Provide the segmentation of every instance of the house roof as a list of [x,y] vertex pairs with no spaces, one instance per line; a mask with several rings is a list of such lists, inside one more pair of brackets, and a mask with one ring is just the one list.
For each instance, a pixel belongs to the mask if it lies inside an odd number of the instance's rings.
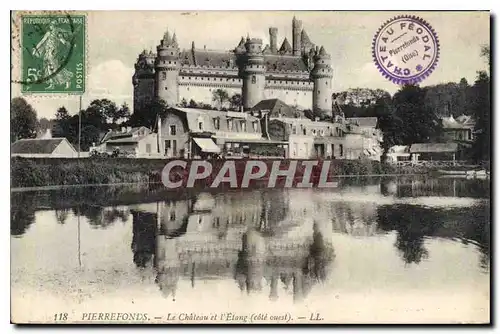
[[146,131],[148,133],[150,132],[148,128],[143,126],[139,126],[141,127],[133,127],[125,132],[119,131],[110,131],[105,134],[101,141],[102,142],[108,141],[114,138],[115,139],[119,138],[130,137],[132,136],[140,130],[142,129]]
[[458,145],[457,143],[418,143],[416,144],[412,144],[410,148],[410,153],[436,153],[455,152],[457,151]]
[[263,100],[256,104],[252,109],[253,111],[269,110],[271,116],[277,116],[281,114],[284,117],[295,117],[296,112],[293,108],[281,100],[276,98],[274,99],[269,99]]
[[50,154],[64,141],[74,150],[73,146],[68,142],[66,138],[51,138],[49,139],[21,139],[11,144],[11,153],[16,154]]
[[[175,107],[170,109],[184,113],[188,128],[190,131],[199,132],[207,132],[224,131],[244,133],[248,135],[257,136],[261,136],[261,129],[259,119],[247,113],[241,112],[227,112],[211,110]],[[228,119],[239,120],[238,122],[232,122],[233,129],[229,129],[226,120],[230,120]],[[216,118],[220,119],[218,129],[215,128],[214,121]],[[198,123],[203,122],[203,129],[199,130]],[[246,132],[241,127],[242,123],[246,123]],[[257,131],[253,131],[253,123],[256,122]]]
[[346,118],[346,120],[348,123],[357,125],[361,127],[370,127],[375,128],[377,125],[377,117],[354,117],[350,118]]
[[442,124],[444,129],[465,129],[473,127],[476,124],[470,116],[462,115],[456,118],[456,119],[451,115],[448,117],[443,117],[442,120]]

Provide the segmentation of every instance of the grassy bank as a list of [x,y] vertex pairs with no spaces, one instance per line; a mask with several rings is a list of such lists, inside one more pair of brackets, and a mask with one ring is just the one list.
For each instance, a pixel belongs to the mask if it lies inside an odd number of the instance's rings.
[[[160,182],[161,171],[166,164],[166,160],[156,159],[99,158],[83,159],[69,159],[11,158],[11,188],[26,187],[34,187],[64,185],[103,184]],[[424,170],[412,167],[398,168],[394,166],[375,161],[363,160],[339,160],[335,162],[338,175],[372,175],[395,174],[409,174],[426,172]]]

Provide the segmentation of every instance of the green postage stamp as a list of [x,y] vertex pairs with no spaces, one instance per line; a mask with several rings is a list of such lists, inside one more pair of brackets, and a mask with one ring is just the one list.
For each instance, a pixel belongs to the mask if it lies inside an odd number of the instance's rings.
[[86,19],[85,15],[57,14],[52,14],[45,15],[22,15],[21,44],[21,84],[23,93],[66,93],[81,94],[85,92],[86,64]]

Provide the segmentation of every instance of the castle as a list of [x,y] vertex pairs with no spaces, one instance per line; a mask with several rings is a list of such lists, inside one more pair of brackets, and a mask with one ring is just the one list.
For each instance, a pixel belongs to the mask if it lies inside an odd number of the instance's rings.
[[278,49],[278,30],[274,27],[269,27],[270,44],[263,47],[263,40],[249,37],[242,39],[233,51],[216,51],[195,48],[194,41],[190,50],[180,50],[176,34],[165,33],[157,48],[157,54],[145,50],[140,54],[136,63],[133,77],[134,93],[134,111],[142,110],[155,98],[163,99],[169,106],[179,105],[182,100],[188,101],[193,100],[198,103],[212,104],[212,92],[218,89],[226,90],[229,95],[242,94],[243,110],[248,110],[264,99],[279,99],[292,106],[302,109],[331,112],[332,108],[332,83],[333,71],[330,64],[331,57],[324,48],[313,44],[302,26],[302,22],[294,17],[292,23],[293,29],[292,46],[286,37]]

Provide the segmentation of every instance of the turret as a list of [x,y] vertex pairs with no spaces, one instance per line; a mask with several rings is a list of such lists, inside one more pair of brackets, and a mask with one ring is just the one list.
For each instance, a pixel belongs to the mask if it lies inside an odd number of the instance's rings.
[[180,67],[180,62],[179,57],[180,51],[177,43],[177,39],[175,33],[173,37],[171,37],[169,32],[167,31],[157,47],[157,57],[155,62],[156,78],[156,97],[165,101],[167,105],[172,106],[176,105],[178,102],[178,79]]
[[321,111],[330,113],[332,109],[332,103],[331,94],[332,88],[331,84],[333,75],[333,71],[331,65],[331,56],[327,54],[323,46],[319,49],[317,49],[313,58],[314,62],[314,67],[311,72],[311,78],[313,81],[314,86],[313,95],[313,111]]
[[246,52],[244,55],[243,67],[241,73],[243,81],[242,97],[243,101],[243,106],[246,111],[250,109],[263,99],[264,95],[265,79],[265,70],[264,57],[262,53],[262,39],[250,39],[248,36],[245,45]]
[[301,39],[302,25],[302,21],[298,20],[294,17],[292,23],[292,34],[293,32],[292,41],[293,55],[296,56],[300,56],[301,52]]

